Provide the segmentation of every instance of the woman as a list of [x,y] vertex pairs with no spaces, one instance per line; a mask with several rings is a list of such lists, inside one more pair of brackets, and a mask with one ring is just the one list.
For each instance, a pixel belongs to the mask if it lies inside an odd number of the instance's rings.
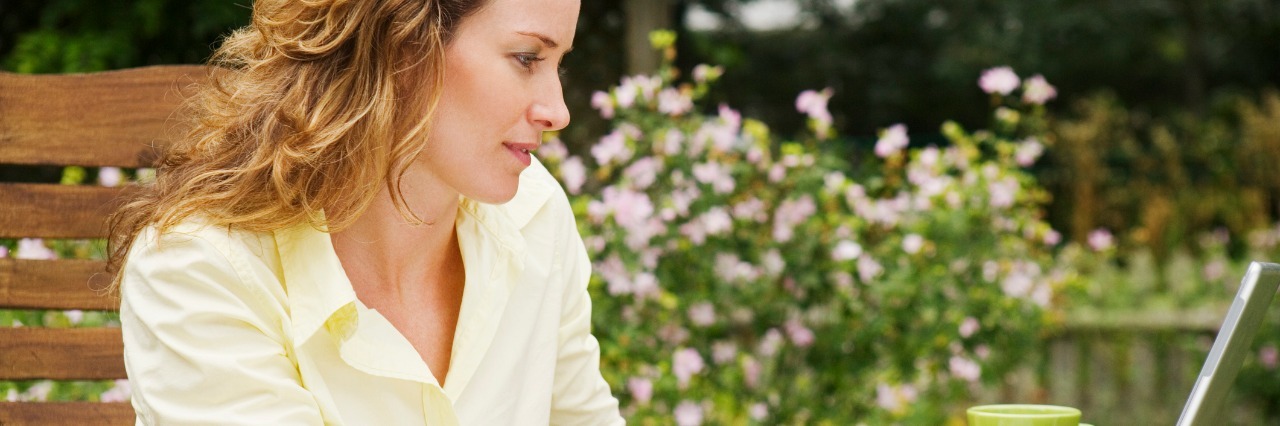
[[258,0],[251,26],[231,34],[214,56],[214,84],[193,102],[197,119],[190,141],[166,154],[155,183],[143,189],[112,218],[112,264],[118,268],[126,361],[139,423],[218,424],[621,424],[617,405],[598,369],[599,347],[590,333],[589,264],[563,190],[531,155],[544,132],[563,128],[569,120],[556,65],[573,44],[579,0]]

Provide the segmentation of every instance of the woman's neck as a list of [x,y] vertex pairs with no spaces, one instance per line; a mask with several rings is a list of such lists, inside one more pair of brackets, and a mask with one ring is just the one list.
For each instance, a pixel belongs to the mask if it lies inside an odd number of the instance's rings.
[[348,227],[332,235],[333,246],[359,296],[363,288],[379,293],[406,296],[422,285],[437,282],[462,265],[455,229],[459,200],[457,193],[441,186],[417,185],[406,174],[403,193],[405,205],[425,223],[415,224],[404,217],[391,200],[389,191],[384,188],[367,211]]

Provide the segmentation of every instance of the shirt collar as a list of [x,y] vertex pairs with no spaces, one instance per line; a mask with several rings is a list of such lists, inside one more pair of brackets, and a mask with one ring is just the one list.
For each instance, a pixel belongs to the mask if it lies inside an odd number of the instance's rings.
[[290,315],[295,341],[299,345],[314,335],[327,320],[342,308],[353,303],[357,299],[354,290],[344,271],[333,247],[330,235],[317,229],[307,222],[274,232],[290,307]]

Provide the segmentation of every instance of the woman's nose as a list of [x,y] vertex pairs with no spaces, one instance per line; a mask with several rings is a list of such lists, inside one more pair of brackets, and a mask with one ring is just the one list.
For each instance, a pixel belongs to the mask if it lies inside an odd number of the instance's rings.
[[557,131],[566,127],[570,120],[570,114],[564,100],[562,85],[557,78],[554,84],[549,85],[544,95],[538,97],[530,109],[530,119],[541,131]]

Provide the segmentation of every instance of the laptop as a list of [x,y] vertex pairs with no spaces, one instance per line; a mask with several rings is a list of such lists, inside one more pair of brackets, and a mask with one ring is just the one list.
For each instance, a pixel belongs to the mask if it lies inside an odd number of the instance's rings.
[[1205,426],[1223,423],[1221,413],[1228,393],[1250,348],[1253,338],[1266,316],[1266,312],[1280,285],[1280,264],[1253,262],[1248,268],[1236,296],[1220,329],[1178,421],[1177,426]]

